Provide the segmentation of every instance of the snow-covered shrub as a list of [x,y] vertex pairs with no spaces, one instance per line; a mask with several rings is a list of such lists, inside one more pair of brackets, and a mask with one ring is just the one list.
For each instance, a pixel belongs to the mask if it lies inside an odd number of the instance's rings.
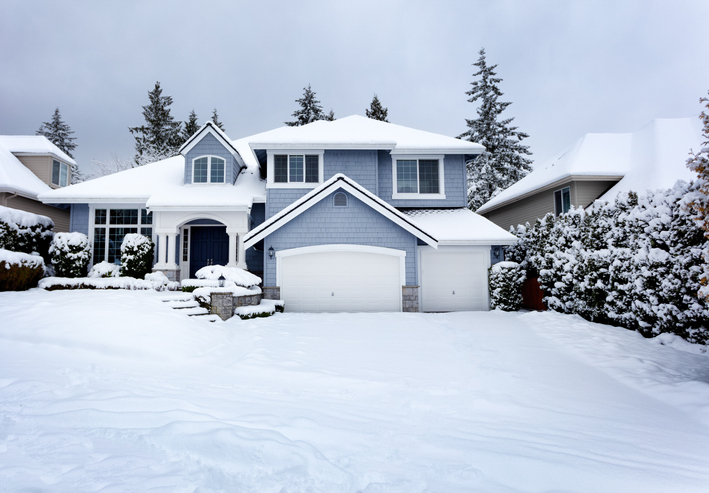
[[0,249],[0,291],[19,291],[28,289],[37,286],[37,283],[44,273],[44,260],[38,255],[32,255],[20,252],[15,252],[4,249]]
[[86,275],[88,265],[91,259],[91,248],[87,237],[82,233],[74,232],[72,233],[57,233],[54,237],[49,248],[49,253],[52,264],[58,277],[63,277],[74,278]]
[[118,277],[120,272],[120,266],[106,261],[103,261],[97,264],[94,264],[88,274],[88,278],[103,278]]
[[234,314],[244,320],[269,317],[275,313],[284,313],[284,301],[280,300],[261,300],[260,305],[244,306],[238,307],[234,310]]
[[261,278],[243,269],[235,267],[227,267],[219,265],[212,265],[210,266],[206,266],[198,270],[195,275],[199,279],[203,279],[217,281],[221,275],[228,281],[234,282],[237,286],[248,287],[255,286],[261,283]]
[[526,274],[518,263],[506,261],[495,264],[490,268],[489,277],[489,284],[492,309],[500,309],[506,311],[516,311],[520,309],[522,305],[522,287],[526,278]]
[[151,290],[160,291],[175,291],[179,290],[179,282],[166,281],[162,279],[157,280],[149,279],[142,280],[129,277],[87,278],[60,278],[50,277],[39,280],[38,287],[49,291],[56,290],[97,289]]
[[152,271],[154,252],[154,245],[151,239],[143,235],[142,234],[126,234],[121,245],[121,263],[120,272],[122,276],[131,277],[141,279]]
[[53,221],[47,217],[11,208],[0,206],[0,249],[4,249],[17,252],[29,253],[36,252],[45,257],[47,256],[49,245],[53,236],[52,229],[54,225]]

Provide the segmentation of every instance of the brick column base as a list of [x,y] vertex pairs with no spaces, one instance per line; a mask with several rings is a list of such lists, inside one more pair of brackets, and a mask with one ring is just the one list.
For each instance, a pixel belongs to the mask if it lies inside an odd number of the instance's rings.
[[402,298],[403,312],[419,312],[419,286],[402,286]]

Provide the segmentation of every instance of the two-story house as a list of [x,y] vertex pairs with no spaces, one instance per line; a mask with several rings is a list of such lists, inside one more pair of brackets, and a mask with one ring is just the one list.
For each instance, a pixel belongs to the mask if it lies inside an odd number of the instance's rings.
[[320,121],[300,127],[284,127],[234,141],[209,122],[181,147],[179,156],[41,195],[42,200],[71,204],[71,230],[86,233],[94,244],[94,261],[116,261],[124,234],[138,232],[151,236],[157,244],[156,269],[175,279],[191,278],[200,267],[212,264],[243,267],[262,276],[264,289],[275,290],[291,311],[398,311],[403,310],[446,311],[488,308],[487,269],[501,254],[500,246],[513,243],[516,238],[480,216],[466,210],[466,161],[484,150],[477,144],[353,115],[333,122]]
[[69,231],[70,223],[70,216],[68,208],[54,204],[46,204],[37,199],[39,195],[50,190],[68,186],[70,182],[72,166],[76,166],[76,162],[45,137],[32,135],[1,135],[0,140],[0,205],[46,216],[53,220],[55,232]]

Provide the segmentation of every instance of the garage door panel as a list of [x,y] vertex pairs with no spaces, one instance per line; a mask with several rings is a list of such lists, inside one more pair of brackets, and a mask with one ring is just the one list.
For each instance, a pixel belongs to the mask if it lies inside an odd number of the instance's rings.
[[443,247],[436,250],[420,249],[421,283],[421,304],[424,311],[488,310],[487,263],[487,252],[483,250],[447,250]]
[[281,259],[281,296],[285,301],[289,311],[399,311],[401,290],[400,257],[376,253],[345,251],[330,251],[286,256]]

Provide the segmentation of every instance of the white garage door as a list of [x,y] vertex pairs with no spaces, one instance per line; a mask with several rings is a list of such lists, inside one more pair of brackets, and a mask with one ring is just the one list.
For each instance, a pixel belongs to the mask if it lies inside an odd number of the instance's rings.
[[313,253],[289,254],[293,252],[279,252],[279,261],[281,297],[285,302],[287,312],[385,311],[400,311],[402,286],[402,260],[404,252],[394,255],[357,251],[321,251]]
[[488,296],[487,270],[489,265],[489,249],[483,248],[447,247],[439,247],[439,249],[423,248],[419,250],[420,260],[421,304],[423,311],[450,311],[483,310],[489,309]]

